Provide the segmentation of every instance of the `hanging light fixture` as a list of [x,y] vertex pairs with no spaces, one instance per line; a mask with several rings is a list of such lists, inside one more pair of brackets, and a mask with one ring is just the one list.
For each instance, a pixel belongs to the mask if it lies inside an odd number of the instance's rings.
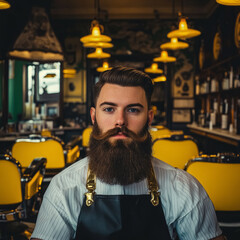
[[150,68],[146,68],[143,70],[147,73],[159,74],[163,73],[163,70],[158,68],[158,64],[156,63],[152,63],[151,67]]
[[75,78],[76,76],[76,69],[63,69],[63,77],[66,78]]
[[103,32],[103,26],[99,24],[100,23],[96,20],[93,20],[91,24],[91,29],[90,27],[91,34],[80,38],[80,40],[82,43],[95,42],[110,42],[112,40],[109,36],[103,35],[100,33]]
[[108,42],[87,42],[83,44],[83,47],[88,48],[112,48],[113,46],[113,44]]
[[223,5],[234,6],[240,6],[240,0],[216,0],[216,2]]
[[165,82],[167,80],[165,75],[160,75],[162,76],[159,76],[155,78],[152,79],[154,83],[155,82]]
[[168,38],[178,38],[183,39],[192,38],[197,36],[201,34],[201,32],[197,30],[188,28],[187,21],[186,22],[186,17],[180,16],[179,27],[179,29],[169,32],[167,35]]
[[97,68],[97,71],[100,72],[104,72],[104,71],[112,69],[112,67],[109,67],[109,63],[105,61],[104,61],[102,66]]
[[176,60],[176,58],[171,56],[168,56],[168,52],[164,50],[163,52],[162,50],[160,57],[154,58],[153,61],[156,62],[166,62],[164,63],[169,62],[175,62]]
[[7,9],[11,7],[10,3],[8,3],[8,2],[4,0],[0,0],[0,9]]
[[161,49],[172,50],[184,49],[190,46],[189,45],[189,44],[184,42],[178,41],[178,38],[171,38],[171,41],[163,44],[161,45],[160,46]]
[[90,52],[87,56],[87,58],[99,58],[97,59],[109,58],[111,55],[108,53],[103,52],[102,49],[103,48],[96,48],[95,52],[91,53]]
[[51,27],[48,16],[44,8],[38,7],[33,7],[31,14],[30,19],[17,39],[14,44],[12,51],[9,52],[9,56],[13,58],[17,58],[25,60],[34,61],[46,62],[47,61],[64,61],[62,48]]

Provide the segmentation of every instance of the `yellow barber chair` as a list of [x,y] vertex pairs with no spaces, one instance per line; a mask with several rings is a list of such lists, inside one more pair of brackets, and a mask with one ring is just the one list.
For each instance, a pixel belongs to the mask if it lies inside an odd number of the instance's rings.
[[92,126],[89,126],[83,130],[82,137],[82,145],[84,148],[88,148],[89,146],[89,142],[90,136],[92,132]]
[[77,161],[80,155],[80,150],[77,144],[80,140],[76,139],[66,145],[60,140],[54,136],[50,137],[42,137],[38,135],[31,135],[25,139],[18,139],[14,144],[12,148],[12,156],[16,159],[21,163],[23,169],[27,168],[33,158],[40,157],[44,157],[47,159],[46,170],[44,181],[47,182],[51,180],[51,177],[59,172],[67,166]]
[[89,142],[92,131],[92,127],[93,128],[90,124],[88,127],[83,130],[82,135],[82,144],[83,156],[84,158],[87,154],[89,147]]
[[[240,190],[239,186],[240,180],[240,155],[227,154],[224,158],[224,154],[220,154],[219,156],[213,155],[203,155],[191,160],[186,166],[186,171],[195,177],[202,185],[205,189],[213,203],[216,211],[220,227],[224,230],[230,234],[227,239],[239,239],[240,233]],[[235,233],[235,237],[238,231],[238,238],[233,237]],[[228,230],[231,229],[231,232]]]
[[151,126],[149,129],[150,135],[151,133],[152,141],[153,141],[164,136],[167,136],[171,134],[171,130],[170,130],[167,128],[163,126],[159,125],[157,126]]
[[[21,164],[9,155],[5,154],[6,155],[0,155],[0,239],[9,239],[12,234],[16,235],[17,234],[14,230],[12,223],[18,221],[25,220],[30,217],[36,214],[35,208],[41,188],[42,182],[44,176],[46,164],[46,158],[38,158],[34,159],[26,169],[22,173]],[[25,230],[25,234],[28,233]],[[26,230],[26,226],[24,229]],[[19,226],[18,231],[19,233]]]
[[176,134],[176,135],[173,134],[166,137],[158,138],[153,141],[153,156],[175,167],[182,169],[184,169],[186,163],[191,159],[197,156],[198,156],[199,152],[198,147],[196,143],[192,137],[185,135],[180,134]]

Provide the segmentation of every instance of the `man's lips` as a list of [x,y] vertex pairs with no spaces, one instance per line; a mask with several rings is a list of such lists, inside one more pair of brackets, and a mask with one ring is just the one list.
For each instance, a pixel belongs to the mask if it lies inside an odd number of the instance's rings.
[[119,132],[119,133],[113,136],[113,138],[126,138],[129,137],[121,132]]

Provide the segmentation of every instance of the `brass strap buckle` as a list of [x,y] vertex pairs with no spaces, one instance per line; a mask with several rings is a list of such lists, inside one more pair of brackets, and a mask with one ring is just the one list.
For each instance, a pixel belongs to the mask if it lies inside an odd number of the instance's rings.
[[91,172],[89,168],[88,167],[87,180],[86,187],[88,191],[88,192],[85,193],[86,199],[86,204],[88,207],[92,205],[94,201],[93,197],[94,197],[96,186],[96,175],[92,173]]
[[152,165],[151,166],[151,170],[149,175],[147,179],[148,183],[148,187],[151,195],[151,200],[150,200],[153,205],[153,206],[157,206],[159,203],[159,197],[160,193],[158,191],[159,189],[156,178]]

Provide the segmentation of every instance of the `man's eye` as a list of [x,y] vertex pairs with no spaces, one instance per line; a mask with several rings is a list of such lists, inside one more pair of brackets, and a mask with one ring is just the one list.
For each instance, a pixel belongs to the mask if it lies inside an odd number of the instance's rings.
[[106,107],[108,108],[104,108],[103,111],[108,112],[113,112],[115,110],[111,107]]
[[128,112],[133,113],[139,113],[141,111],[137,108],[130,108],[129,107]]

